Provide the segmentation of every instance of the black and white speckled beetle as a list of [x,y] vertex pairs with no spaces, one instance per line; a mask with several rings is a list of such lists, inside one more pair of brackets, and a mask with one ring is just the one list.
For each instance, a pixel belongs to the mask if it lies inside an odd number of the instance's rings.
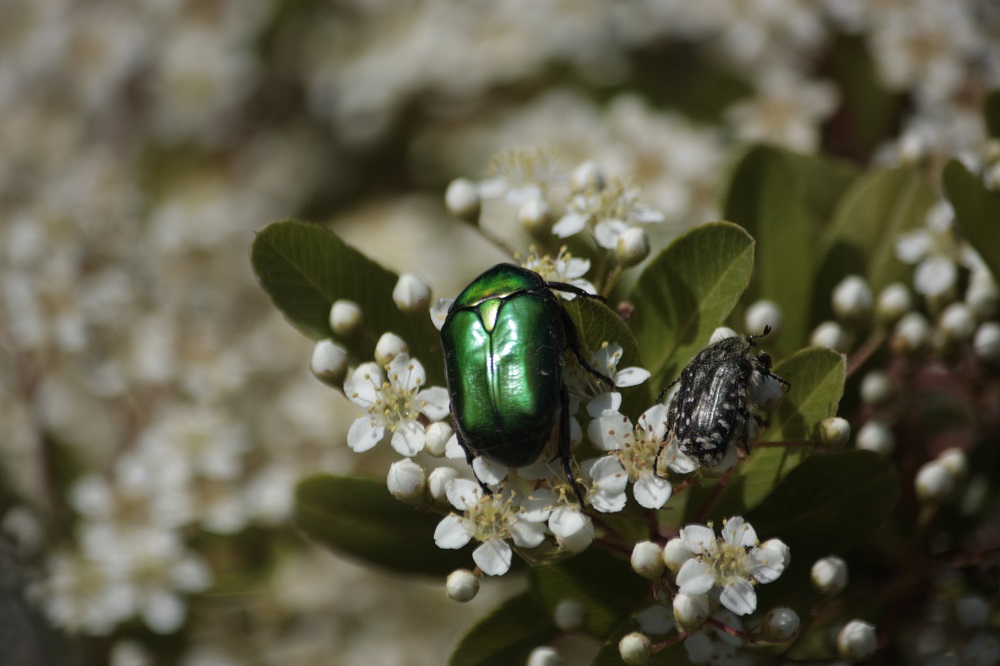
[[[748,454],[756,428],[755,416],[750,409],[760,407],[761,401],[772,402],[790,387],[789,383],[771,372],[772,358],[765,351],[754,356],[755,339],[766,336],[772,330],[766,325],[762,334],[726,338],[711,344],[697,354],[684,369],[676,383],[680,384],[668,408],[668,431],[666,445],[674,438],[680,451],[703,466],[711,467],[720,464],[731,445],[743,446]],[[772,384],[770,392],[763,387],[769,379]],[[774,380],[779,383],[780,389],[773,385]]]

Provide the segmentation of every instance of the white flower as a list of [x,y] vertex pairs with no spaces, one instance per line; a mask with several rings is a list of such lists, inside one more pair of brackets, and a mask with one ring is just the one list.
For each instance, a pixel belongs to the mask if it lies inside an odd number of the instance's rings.
[[618,238],[634,223],[658,223],[664,221],[664,215],[638,202],[639,188],[627,186],[617,180],[612,180],[608,186],[600,189],[592,187],[574,192],[567,205],[568,211],[553,227],[553,234],[561,238],[571,237],[589,227],[600,245],[606,249],[615,250]]
[[[638,425],[634,429],[628,418],[615,411],[608,411],[590,422],[587,435],[597,447],[616,454],[613,458],[633,484],[633,493],[637,502],[645,508],[660,509],[670,497],[672,490],[670,482],[661,476],[666,470],[654,470],[654,465],[666,435],[666,406],[659,404],[653,406],[640,416]],[[614,469],[604,464],[599,471],[608,472]]]
[[[521,266],[538,274],[547,282],[554,282],[567,283],[577,287],[591,294],[597,294],[597,290],[593,284],[583,278],[590,269],[590,261],[586,259],[573,257],[566,246],[561,247],[555,258],[549,255],[538,255],[533,245],[529,254]],[[555,293],[566,300],[571,300],[576,297],[574,293],[555,290]]]
[[44,580],[30,589],[31,595],[39,600],[47,616],[58,626],[92,635],[108,635],[118,623],[132,615],[132,600],[127,586],[108,565],[76,553],[58,553],[50,556],[46,564],[47,574]]
[[680,592],[690,596],[716,593],[721,604],[738,615],[746,615],[756,610],[756,596],[753,585],[774,581],[782,572],[786,563],[783,551],[772,543],[760,545],[754,529],[740,517],[734,517],[724,522],[721,536],[717,538],[713,528],[699,525],[688,525],[680,531],[680,538],[694,555],[680,566],[676,579]]
[[400,455],[413,456],[424,448],[425,434],[424,426],[418,420],[421,414],[433,421],[444,419],[448,412],[449,404],[447,390],[439,387],[423,388],[425,377],[423,366],[406,354],[399,354],[387,365],[385,374],[375,363],[364,363],[356,369],[345,383],[344,393],[352,402],[367,409],[367,414],[359,414],[348,432],[348,444],[355,452],[363,452],[373,447],[385,437],[387,429],[391,434],[391,445]]
[[544,148],[530,149],[511,149],[493,157],[490,166],[493,176],[480,182],[478,189],[480,196],[484,198],[493,198],[503,196],[506,202],[518,208],[531,199],[541,198],[550,187],[566,179],[561,173],[557,159],[552,151]]
[[[501,493],[485,496],[477,483],[464,479],[456,479],[448,486],[447,497],[455,508],[463,512],[461,516],[453,513],[443,519],[436,528],[434,538],[438,547],[445,549],[456,549],[464,546],[472,539],[482,542],[473,553],[473,560],[486,575],[501,575],[507,572],[511,564],[512,552],[506,541],[511,540],[519,547],[531,548],[540,544],[544,540],[545,524],[526,519],[528,512],[513,494]],[[548,512],[541,511],[542,520],[548,517]]]
[[[618,391],[610,391],[607,383],[599,379],[580,365],[570,365],[565,372],[565,380],[570,392],[571,402],[571,413],[575,413],[578,403],[583,402],[587,403],[587,412],[592,418],[596,418],[606,411],[616,411],[620,408],[622,397]],[[605,342],[593,353],[589,361],[592,368],[611,380],[616,388],[630,387],[643,383],[650,375],[649,371],[637,366],[617,369],[623,353],[621,345],[616,342]]]

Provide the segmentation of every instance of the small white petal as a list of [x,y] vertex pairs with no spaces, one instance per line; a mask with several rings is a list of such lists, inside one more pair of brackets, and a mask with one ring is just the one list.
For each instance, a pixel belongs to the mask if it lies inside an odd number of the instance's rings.
[[702,525],[689,525],[681,529],[680,536],[687,544],[692,551],[698,553],[707,553],[716,551],[716,537],[713,529]]
[[417,359],[411,358],[405,352],[394,357],[390,363],[388,374],[391,383],[398,388],[409,391],[414,391],[423,387],[426,382],[425,370],[422,365]]
[[522,511],[518,514],[518,519],[531,522],[544,522],[548,520],[552,511],[552,507],[556,504],[555,494],[550,489],[539,489],[532,492],[531,496],[521,502]]
[[445,448],[445,458],[453,460],[466,460],[466,454],[459,443],[457,434],[455,434],[447,441]]
[[672,491],[672,487],[669,481],[655,475],[651,471],[641,474],[633,489],[633,494],[638,504],[649,509],[660,509],[670,498]]
[[487,459],[483,457],[478,457],[473,460],[472,466],[477,478],[488,485],[493,486],[497,485],[507,477],[508,473],[508,468],[501,464]]
[[756,595],[752,584],[745,580],[737,580],[725,586],[722,591],[720,597],[721,603],[727,608],[738,615],[748,615],[756,610],[757,602]]
[[522,547],[529,548],[537,546],[544,541],[546,526],[544,523],[539,523],[515,519],[509,527],[514,542],[517,546]]
[[473,559],[478,567],[487,575],[496,576],[505,574],[510,568],[512,552],[509,546],[501,540],[494,539],[486,542],[475,549],[473,553]]
[[404,456],[410,457],[415,455],[424,448],[425,434],[424,428],[416,421],[407,420],[399,422],[396,429],[391,438],[391,444],[394,450]]
[[468,479],[458,478],[449,484],[446,491],[446,495],[450,503],[458,510],[465,511],[478,504],[482,497],[482,490],[478,483]]
[[430,309],[430,314],[431,320],[436,329],[440,331],[446,321],[448,312],[454,299],[446,299],[438,299]]
[[620,409],[622,398],[621,394],[617,392],[604,392],[589,401],[587,405],[587,409],[588,415],[592,418],[596,418],[609,411],[616,412]]
[[616,385],[621,388],[634,386],[644,382],[652,375],[649,371],[643,368],[636,366],[625,368],[617,372],[614,378]]
[[586,225],[588,218],[580,214],[571,212],[563,216],[552,228],[552,233],[559,238],[565,238],[576,234],[583,230]]
[[606,220],[598,223],[595,228],[594,235],[598,245],[605,249],[614,250],[620,237],[629,229],[629,225],[620,220]]
[[370,416],[361,416],[352,423],[347,435],[347,441],[350,448],[356,452],[363,452],[372,448],[384,438],[385,428],[381,423],[374,422]]
[[439,548],[446,549],[457,549],[466,545],[470,540],[472,536],[472,532],[465,520],[454,514],[450,514],[441,520],[436,527],[434,534],[434,539],[435,543]]
[[722,530],[722,536],[727,543],[731,545],[738,545],[746,547],[753,547],[757,541],[756,533],[750,524],[745,522],[742,517],[738,516],[729,519],[724,526]]
[[440,387],[429,387],[419,392],[420,407],[420,411],[424,414],[432,421],[439,421],[447,417],[450,409],[450,400],[448,394],[447,389]]
[[708,565],[697,559],[693,558],[684,562],[677,574],[676,581],[679,588],[682,593],[690,596],[707,594],[715,585],[715,579]]
[[750,556],[754,562],[754,564],[747,573],[753,576],[758,583],[767,583],[772,582],[778,578],[784,570],[785,565],[783,553],[776,549],[760,547],[751,551]]

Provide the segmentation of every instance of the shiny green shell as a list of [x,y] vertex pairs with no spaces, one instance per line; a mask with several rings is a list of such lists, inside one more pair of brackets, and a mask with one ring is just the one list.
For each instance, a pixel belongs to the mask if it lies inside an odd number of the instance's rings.
[[500,264],[483,273],[464,290],[451,306],[441,332],[448,387],[455,424],[466,446],[474,452],[503,465],[518,467],[534,463],[549,440],[558,416],[562,386],[562,368],[566,337],[563,327],[564,313],[558,299],[538,274],[514,265]]

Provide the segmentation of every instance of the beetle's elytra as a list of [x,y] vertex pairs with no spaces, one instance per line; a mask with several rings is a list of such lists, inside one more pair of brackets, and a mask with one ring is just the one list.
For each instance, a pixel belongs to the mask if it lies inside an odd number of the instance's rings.
[[581,355],[576,327],[552,289],[589,297],[593,296],[572,285],[546,282],[539,274],[512,264],[498,264],[475,279],[452,304],[440,332],[455,431],[471,465],[474,453],[509,467],[521,467],[532,463],[541,455],[559,419],[559,453],[566,475],[582,505],[584,499],[569,465],[569,425],[568,392],[562,380],[563,354],[568,346],[587,370],[613,387],[611,380],[594,370]]
[[720,463],[731,445],[742,446],[749,454],[751,443],[749,420],[756,417],[750,412],[753,405],[752,388],[769,378],[778,381],[786,391],[789,386],[787,382],[771,372],[771,357],[765,352],[754,355],[755,339],[766,336],[771,330],[766,326],[762,334],[726,338],[708,346],[697,354],[683,370],[679,379],[679,386],[668,408],[668,440],[673,437],[681,452],[697,461],[700,465],[711,467]]

